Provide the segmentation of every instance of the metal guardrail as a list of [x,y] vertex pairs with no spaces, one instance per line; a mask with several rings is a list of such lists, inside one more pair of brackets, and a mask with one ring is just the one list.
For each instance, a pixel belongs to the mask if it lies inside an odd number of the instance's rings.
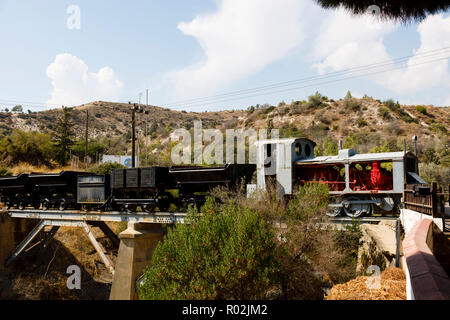
[[69,210],[62,211],[56,210],[40,210],[30,209],[22,210],[12,209],[7,212],[11,217],[16,218],[35,219],[58,220],[85,221],[134,222],[139,223],[163,223],[167,224],[180,223],[184,223],[186,217],[186,213],[164,212],[149,213],[141,212],[120,212],[116,211],[110,212],[87,211]]

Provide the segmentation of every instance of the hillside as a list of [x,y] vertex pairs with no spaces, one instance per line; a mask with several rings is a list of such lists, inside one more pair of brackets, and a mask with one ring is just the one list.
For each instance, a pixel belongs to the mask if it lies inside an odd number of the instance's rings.
[[[287,104],[283,102],[276,107],[267,105],[256,107],[254,113],[247,110],[230,110],[215,112],[194,112],[178,111],[151,106],[146,109],[150,111],[148,118],[149,126],[156,124],[160,128],[166,128],[175,129],[180,127],[191,128],[194,120],[201,120],[204,128],[243,128],[247,127],[260,128],[267,128],[267,120],[272,119],[274,128],[282,128],[288,126],[293,126],[303,130],[316,130],[331,131],[335,139],[341,139],[346,137],[350,131],[358,132],[368,130],[382,134],[386,130],[392,135],[386,127],[389,126],[398,137],[416,135],[430,138],[439,134],[440,128],[450,129],[450,107],[443,107],[425,106],[426,114],[419,112],[415,106],[400,105],[400,110],[406,111],[406,117],[410,116],[412,121],[389,109],[391,118],[385,118],[379,114],[380,108],[387,106],[380,101],[369,98],[359,99],[355,98],[351,99],[354,105],[346,105],[346,99],[335,101],[324,98],[319,106],[309,106],[307,101],[298,101]],[[72,117],[75,124],[74,129],[78,137],[84,136],[85,124],[85,110],[89,111],[90,116],[89,129],[89,135],[94,138],[126,135],[130,131],[131,123],[131,117],[128,104],[98,101],[72,108]],[[13,129],[29,131],[51,132],[54,128],[56,120],[61,111],[56,109],[46,111],[27,113],[0,112],[0,134],[7,135]],[[137,127],[142,133],[145,129],[146,114],[137,114]],[[157,139],[164,135],[164,130],[158,130]]]
[[[448,150],[450,125],[450,107],[445,107],[400,105],[391,100],[383,102],[367,97],[361,99],[353,98],[348,94],[346,98],[335,101],[317,93],[304,101],[281,102],[278,106],[262,105],[251,106],[246,110],[230,110],[214,112],[195,112],[177,111],[149,105],[150,115],[137,114],[137,134],[142,156],[144,149],[145,126],[148,122],[150,152],[151,154],[149,164],[170,162],[169,151],[171,147],[170,134],[177,128],[192,129],[194,120],[201,120],[204,128],[216,128],[222,130],[234,128],[279,128],[282,137],[295,136],[307,136],[318,143],[317,154],[331,154],[336,152],[338,139],[344,140],[344,146],[357,148],[359,152],[381,151],[394,151],[403,149],[403,138],[407,139],[408,147],[412,149],[411,136],[418,136],[418,148],[420,156],[427,152],[433,163],[450,165],[450,151]],[[131,145],[131,117],[128,104],[99,101],[71,108],[71,116],[74,123],[73,129],[80,144],[83,144],[85,125],[85,110],[89,111],[90,118],[89,123],[90,151],[91,158],[101,154],[129,154]],[[36,131],[50,135],[55,127],[56,121],[61,113],[61,108],[39,112],[18,113],[0,112],[0,135],[8,137],[15,128],[27,132]],[[84,155],[84,148],[80,145],[71,155]],[[12,165],[3,158],[4,166]]]

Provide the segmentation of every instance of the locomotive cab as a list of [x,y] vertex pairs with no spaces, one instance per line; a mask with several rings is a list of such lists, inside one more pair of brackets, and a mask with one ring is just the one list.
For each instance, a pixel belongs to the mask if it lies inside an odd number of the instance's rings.
[[284,195],[290,195],[293,193],[294,175],[295,164],[297,161],[310,159],[314,158],[314,150],[316,143],[306,138],[288,138],[282,139],[261,140],[256,142],[257,152],[257,189],[266,190],[268,183],[275,183],[278,190]]

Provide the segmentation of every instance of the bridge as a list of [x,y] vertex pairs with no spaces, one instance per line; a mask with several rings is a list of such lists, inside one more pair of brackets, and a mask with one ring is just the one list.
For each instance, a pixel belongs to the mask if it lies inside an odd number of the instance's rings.
[[[403,268],[407,277],[407,296],[408,300],[428,300],[432,299],[445,300],[450,300],[450,279],[447,273],[443,268],[442,253],[440,254],[441,262],[436,257],[436,253],[440,250],[439,245],[443,243],[436,241],[442,233],[447,239],[450,239],[450,187],[449,185],[446,193],[443,187],[438,187],[435,182],[430,185],[423,185],[419,186],[407,185],[405,187],[403,198],[404,207],[402,210],[400,218],[405,230],[405,238],[403,242],[404,259]],[[449,259],[450,252],[445,252],[446,259]]]
[[[136,282],[146,266],[151,264],[153,251],[166,233],[166,224],[186,223],[186,213],[178,212],[158,212],[154,213],[140,212],[122,212],[116,211],[110,212],[67,210],[63,211],[55,210],[41,210],[29,209],[23,210],[11,209],[0,214],[7,215],[16,221],[28,221],[32,219],[38,221],[34,227],[15,248],[7,249],[0,247],[0,259],[4,260],[7,267],[30,246],[38,234],[46,234],[41,246],[45,249],[61,226],[76,227],[82,228],[105,265],[114,276],[110,295],[110,299],[128,300],[137,298],[136,287]],[[430,289],[435,293],[444,290],[441,295],[433,296],[440,298],[450,297],[450,280],[441,272],[437,274],[430,272],[431,268],[439,269],[439,263],[433,260],[432,265],[427,267],[426,263],[417,269],[417,261],[429,261],[429,256],[433,256],[431,239],[434,225],[450,237],[450,208],[445,202],[446,193],[432,184],[430,193],[425,195],[415,194],[413,187],[405,186],[404,201],[400,217],[380,217],[374,216],[355,219],[344,217],[329,218],[329,223],[344,225],[356,222],[361,223],[378,223],[382,221],[402,222],[406,235],[403,245],[404,256],[401,265],[407,274],[409,295],[410,299],[427,298],[420,294],[425,290],[419,283],[416,277],[425,275],[429,276],[427,284],[448,283],[449,287],[448,293],[438,285]],[[98,227],[119,249],[116,264],[108,256],[105,249],[96,238],[92,229]],[[108,226],[105,222],[126,222],[129,227],[117,236]],[[8,237],[7,233],[14,233],[14,227],[2,227],[0,223],[0,242]],[[397,235],[397,251],[396,264],[399,265],[400,239]],[[396,226],[398,235],[400,230],[398,222]],[[46,227],[51,229],[47,232],[42,232]]]
[[[151,258],[153,251],[166,232],[164,224],[185,223],[186,213],[162,212],[149,213],[143,212],[121,212],[117,211],[109,212],[68,210],[64,211],[54,210],[42,210],[30,209],[22,210],[12,209],[1,213],[6,214],[15,219],[33,219],[38,221],[34,228],[28,233],[20,244],[14,249],[12,254],[6,259],[5,266],[7,267],[29,247],[37,236],[43,233],[44,227],[51,227],[50,231],[45,233],[45,238],[41,245],[44,250],[58,231],[61,226],[82,228],[105,265],[114,276],[110,299],[137,299],[135,283],[137,278],[146,266],[151,263]],[[91,228],[98,227],[110,239],[112,243],[119,247],[119,251],[116,265],[108,256],[105,249],[96,238]],[[128,228],[117,236],[108,226],[105,222],[128,222]],[[14,228],[10,228],[9,232],[14,232]]]

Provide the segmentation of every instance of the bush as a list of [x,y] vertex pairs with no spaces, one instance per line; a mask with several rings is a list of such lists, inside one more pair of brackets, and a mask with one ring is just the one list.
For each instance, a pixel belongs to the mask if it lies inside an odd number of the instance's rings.
[[266,293],[273,285],[278,266],[276,262],[274,236],[270,228],[269,224],[260,219],[257,213],[249,209],[243,209],[233,204],[225,206],[222,213],[217,203],[210,197],[201,210],[201,216],[196,209],[188,211],[190,224],[178,225],[169,231],[164,241],[158,245],[153,254],[152,267],[147,267],[144,273],[143,281],[139,293],[140,299],[194,299],[198,300],[213,299],[263,299]]
[[[216,190],[213,195],[219,198],[223,204],[222,208],[211,197],[201,209],[201,216],[195,208],[188,211],[188,224],[178,225],[170,230],[164,241],[158,245],[153,254],[153,265],[145,269],[139,293],[140,299],[282,299],[322,299],[324,295],[322,288],[347,281],[355,276],[357,252],[360,235],[359,226],[352,225],[346,233],[326,228],[317,227],[323,222],[329,199],[328,187],[324,184],[308,184],[300,187],[290,202],[286,203],[273,183],[268,182],[267,186],[268,192],[256,192],[255,197],[247,198],[244,192],[245,188],[238,188],[237,192],[226,190]],[[284,228],[279,229],[280,223],[284,224]]]
[[359,128],[360,127],[368,126],[368,122],[365,120],[360,118],[360,119],[357,120],[357,124]]
[[450,167],[445,167],[438,165],[434,163],[419,163],[419,169],[420,175],[426,182],[430,183],[434,181],[438,183],[438,185],[442,185],[446,186],[450,184]]
[[[337,155],[338,151],[338,146],[337,142],[333,140],[330,136],[327,136],[321,143],[317,145],[314,152],[315,156],[332,155]],[[334,128],[332,129],[336,131]]]
[[355,100],[351,98],[349,99],[345,99],[344,102],[344,107],[353,111],[359,111],[361,108],[360,104]]
[[398,102],[396,104],[393,99],[389,99],[389,100],[384,101],[384,105],[389,109],[392,111],[397,111],[400,106]]
[[392,117],[390,113],[389,109],[383,106],[380,106],[378,110],[378,114],[385,120],[392,120]]
[[37,132],[25,132],[14,128],[11,135],[0,140],[0,160],[4,161],[8,165],[14,165],[20,162],[25,162],[36,166],[45,165],[50,166],[52,158],[54,154],[53,145],[49,135]]
[[436,132],[439,133],[447,134],[447,129],[445,125],[441,123],[434,123],[436,124],[431,125],[431,129]]
[[421,105],[418,105],[415,107],[416,111],[417,111],[425,115],[427,115],[427,111],[426,107]]
[[0,167],[0,176],[11,176],[12,174],[12,172],[8,170],[8,169],[4,167]]
[[440,164],[440,160],[439,157],[436,152],[433,148],[428,148],[424,150],[422,158],[422,162],[425,163],[433,163],[438,165]]
[[315,93],[315,94],[308,97],[308,101],[306,104],[306,108],[309,109],[315,109],[320,107],[321,105],[322,107],[322,102],[324,97],[318,92]]
[[126,167],[121,164],[116,162],[105,162],[107,163],[99,164],[91,167],[87,170],[90,174],[91,173],[102,175],[110,173],[112,169],[120,168],[124,168]]

